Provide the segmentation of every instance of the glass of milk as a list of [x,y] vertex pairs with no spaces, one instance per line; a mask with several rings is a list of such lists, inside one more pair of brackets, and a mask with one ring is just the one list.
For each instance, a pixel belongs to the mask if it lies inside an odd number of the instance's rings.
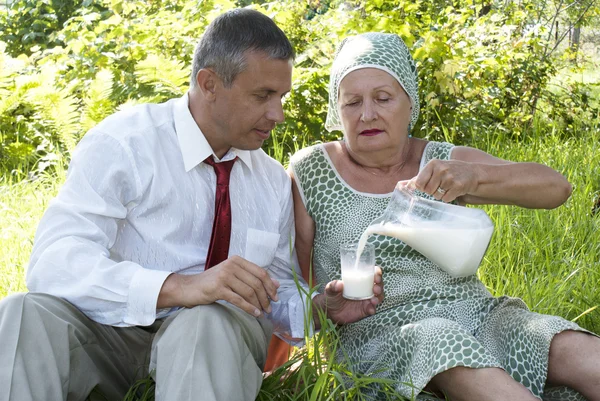
[[370,299],[373,295],[374,278],[375,266],[375,250],[373,244],[369,243],[365,244],[359,256],[357,253],[358,247],[358,243],[349,243],[347,244],[342,244],[340,248],[341,268],[341,273],[343,284],[343,294],[344,298],[355,300]]

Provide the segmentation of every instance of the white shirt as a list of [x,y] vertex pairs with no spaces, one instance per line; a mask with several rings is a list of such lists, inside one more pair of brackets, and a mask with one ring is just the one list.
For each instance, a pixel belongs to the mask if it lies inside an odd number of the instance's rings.
[[[211,155],[218,160],[190,113],[187,95],[161,104],[140,105],[109,117],[85,135],[73,154],[66,181],[58,195],[50,204],[39,225],[27,274],[27,284],[30,291],[48,293],[66,299],[96,322],[115,326],[149,325],[173,310],[155,310],[159,292],[169,273],[194,274],[203,272],[210,240],[214,216],[216,178],[213,167],[201,162]],[[229,255],[239,255],[267,269],[272,277],[280,281],[279,302],[273,303],[271,317],[282,337],[301,339],[304,335],[304,302],[293,279],[292,267],[300,275],[294,255],[290,254],[294,231],[293,212],[290,179],[281,165],[261,150],[245,151],[232,148],[221,160],[229,160],[237,156],[230,178],[230,196],[232,211],[232,229]]]

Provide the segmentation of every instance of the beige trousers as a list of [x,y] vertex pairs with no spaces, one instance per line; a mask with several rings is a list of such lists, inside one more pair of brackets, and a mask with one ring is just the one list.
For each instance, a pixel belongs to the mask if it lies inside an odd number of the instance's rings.
[[182,310],[162,321],[156,321],[152,326],[119,328],[95,323],[66,301],[46,294],[29,293],[12,295],[0,301],[0,401],[34,401],[85,400],[95,387],[109,400],[121,400],[133,383],[151,372],[156,381],[156,401],[210,400],[219,401],[254,400],[259,392],[262,379],[262,372],[272,328],[271,324],[263,319],[258,320],[233,306],[218,304],[206,305]]

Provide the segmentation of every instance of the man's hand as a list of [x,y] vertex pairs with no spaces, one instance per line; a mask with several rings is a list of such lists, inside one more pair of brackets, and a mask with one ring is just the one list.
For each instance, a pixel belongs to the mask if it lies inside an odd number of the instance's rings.
[[318,316],[318,310],[322,310],[326,312],[328,317],[336,324],[343,324],[352,323],[376,313],[376,306],[382,302],[384,297],[383,288],[382,271],[380,267],[376,267],[373,291],[375,296],[366,300],[350,300],[343,297],[343,282],[340,280],[335,280],[330,282],[326,285],[324,294],[319,294],[313,298],[313,315],[316,328],[320,327]]
[[271,279],[266,270],[238,256],[232,256],[221,263],[199,274],[190,275],[172,274],[165,280],[158,299],[157,308],[164,308],[177,306],[190,308],[198,305],[211,304],[218,300],[224,300],[240,308],[253,316],[259,317],[263,311],[267,313],[271,312],[270,300],[277,301],[277,290],[279,283],[275,280]]

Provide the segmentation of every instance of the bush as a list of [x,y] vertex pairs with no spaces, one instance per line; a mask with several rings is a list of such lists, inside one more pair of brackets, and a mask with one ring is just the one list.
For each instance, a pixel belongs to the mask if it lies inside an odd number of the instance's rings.
[[77,2],[19,0],[0,15],[0,22],[8,27],[2,37],[8,41],[0,46],[0,142],[0,168],[4,171],[35,168],[40,171],[49,167],[57,157],[66,156],[84,133],[105,117],[119,109],[141,102],[160,102],[182,94],[187,90],[192,55],[200,33],[211,20],[227,9],[246,4],[273,17],[290,38],[298,53],[292,93],[286,99],[287,120],[277,128],[276,135],[285,138],[284,149],[295,149],[299,143],[333,140],[342,134],[324,132],[329,68],[337,45],[344,36],[370,31],[394,32],[401,36],[409,47],[417,62],[421,86],[422,115],[413,132],[415,136],[447,140],[460,144],[485,139],[489,132],[504,132],[516,137],[527,134],[535,121],[537,131],[557,128],[572,134],[590,129],[590,122],[598,113],[598,104],[586,85],[571,84],[567,91],[550,91],[549,83],[559,67],[568,61],[553,57],[544,26],[532,22],[530,2],[510,3],[499,8],[469,0],[457,8],[445,0],[419,0],[323,1],[297,2],[290,0],[267,2],[216,0],[198,2],[155,0],[85,0]]

